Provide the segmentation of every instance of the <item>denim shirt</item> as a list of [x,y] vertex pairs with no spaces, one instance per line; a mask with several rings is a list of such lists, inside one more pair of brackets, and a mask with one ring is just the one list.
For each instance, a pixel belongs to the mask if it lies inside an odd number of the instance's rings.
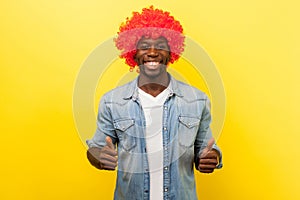
[[[206,146],[208,141],[212,136],[210,128],[211,117],[209,100],[205,94],[198,89],[176,80],[169,75],[170,79],[170,92],[168,97],[163,106],[162,130],[163,138],[163,194],[164,200],[183,200],[185,199],[190,200],[197,199],[194,176],[194,165],[198,166],[200,153]],[[129,200],[149,200],[149,195],[150,185],[147,152],[145,141],[145,133],[146,123],[144,114],[138,96],[137,78],[131,82],[116,88],[105,94],[100,101],[97,123],[97,129],[93,138],[87,141],[88,146],[101,148],[106,145],[105,140],[106,136],[110,136],[114,144],[117,144],[118,158],[118,166],[116,186],[114,195],[114,199],[120,200],[124,199]],[[222,168],[222,155],[220,149],[214,144],[213,148],[217,150],[221,155],[217,168]]]

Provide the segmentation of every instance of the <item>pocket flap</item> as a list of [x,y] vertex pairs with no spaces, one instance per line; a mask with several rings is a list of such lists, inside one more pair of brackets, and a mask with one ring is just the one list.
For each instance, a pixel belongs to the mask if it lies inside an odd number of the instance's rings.
[[132,119],[119,119],[121,120],[116,120],[114,121],[114,125],[115,129],[117,129],[124,132],[125,131],[130,127],[134,125],[134,120]]
[[188,128],[191,128],[196,126],[199,125],[200,121],[200,119],[196,117],[186,116],[179,116],[179,121]]

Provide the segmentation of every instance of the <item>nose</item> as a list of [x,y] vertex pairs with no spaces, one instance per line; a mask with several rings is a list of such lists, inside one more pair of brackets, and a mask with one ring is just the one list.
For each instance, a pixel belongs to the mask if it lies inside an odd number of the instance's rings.
[[147,56],[151,57],[155,57],[158,56],[158,53],[156,48],[152,47],[148,49]]

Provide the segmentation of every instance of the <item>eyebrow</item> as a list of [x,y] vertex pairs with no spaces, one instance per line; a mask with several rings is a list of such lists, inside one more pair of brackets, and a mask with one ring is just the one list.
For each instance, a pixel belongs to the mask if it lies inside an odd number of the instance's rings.
[[168,45],[168,42],[163,39],[160,39],[156,40],[153,42],[150,40],[146,40],[148,39],[141,41],[139,41],[137,45],[146,44],[155,44],[155,45],[163,43],[164,44]]

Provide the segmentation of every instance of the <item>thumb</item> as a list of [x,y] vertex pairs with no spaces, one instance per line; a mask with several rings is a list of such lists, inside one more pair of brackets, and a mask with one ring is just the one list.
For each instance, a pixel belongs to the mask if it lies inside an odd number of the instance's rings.
[[106,144],[109,148],[114,149],[115,149],[113,142],[112,144],[112,140],[108,135],[105,140],[106,140]]
[[200,158],[202,158],[206,156],[212,149],[213,146],[215,142],[214,138],[212,138],[208,141],[207,145],[203,150],[200,156]]

